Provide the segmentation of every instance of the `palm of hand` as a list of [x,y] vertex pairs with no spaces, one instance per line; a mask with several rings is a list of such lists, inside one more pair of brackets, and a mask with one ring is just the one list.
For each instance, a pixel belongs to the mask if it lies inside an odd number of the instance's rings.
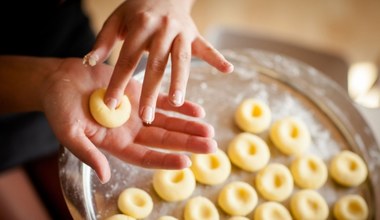
[[[89,112],[88,100],[92,91],[101,87],[106,87],[112,72],[112,67],[102,64],[92,67],[85,67],[80,59],[66,59],[57,72],[48,79],[49,83],[42,99],[45,113],[53,130],[60,142],[70,150],[76,156],[95,170],[102,182],[107,182],[110,176],[109,166],[106,158],[98,148],[102,149],[118,157],[123,160],[133,164],[146,167],[175,169],[188,166],[188,158],[180,154],[167,153],[155,151],[146,146],[150,146],[168,149],[183,150],[205,153],[215,150],[215,143],[211,138],[213,134],[212,127],[198,122],[175,118],[156,112],[156,119],[152,125],[147,126],[143,124],[137,111],[141,85],[138,81],[131,80],[125,91],[130,100],[132,107],[131,117],[123,126],[112,129],[105,128],[96,123]],[[197,105],[187,102],[182,107],[176,108],[171,106],[168,102],[166,97],[160,96],[157,103],[158,108],[165,110],[173,111],[192,116],[202,116],[202,109]]]

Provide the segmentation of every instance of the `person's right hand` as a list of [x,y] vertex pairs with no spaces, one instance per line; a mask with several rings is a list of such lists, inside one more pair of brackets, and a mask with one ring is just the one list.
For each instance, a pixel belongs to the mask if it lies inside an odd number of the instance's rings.
[[157,98],[160,90],[162,77],[168,61],[171,58],[171,80],[168,99],[173,106],[181,106],[185,99],[186,87],[189,74],[191,57],[195,56],[205,61],[222,72],[227,73],[232,72],[233,66],[214,48],[199,33],[191,17],[190,12],[194,0],[161,0],[157,1],[145,0],[129,0],[123,2],[109,17],[100,31],[93,49],[86,58],[98,59],[102,62],[108,57],[117,41],[124,41],[104,98],[107,105],[112,109],[116,106],[136,67],[144,51],[149,52],[139,107],[140,116],[144,122],[149,123],[153,121]]
[[[128,121],[121,127],[109,129],[101,126],[91,116],[88,105],[90,94],[96,89],[106,87],[113,69],[110,65],[100,64],[94,67],[85,67],[80,59],[67,59],[62,62],[57,72],[50,75],[47,79],[42,94],[42,108],[53,130],[60,142],[82,161],[94,169],[103,184],[109,180],[111,173],[107,159],[100,150],[104,150],[129,163],[148,168],[179,169],[190,166],[190,160],[185,154],[153,150],[157,148],[168,150],[183,151],[197,153],[208,153],[216,151],[217,145],[213,138],[214,131],[211,125],[187,118],[170,117],[164,113],[156,113],[154,122],[150,125],[145,125],[138,115],[138,105],[140,96],[141,84],[132,79],[124,92],[129,97],[132,107],[131,115]],[[160,110],[176,112],[180,114],[197,118],[204,116],[205,112],[199,105],[185,101],[181,107],[175,107],[169,104],[167,96],[159,95],[156,105]]]

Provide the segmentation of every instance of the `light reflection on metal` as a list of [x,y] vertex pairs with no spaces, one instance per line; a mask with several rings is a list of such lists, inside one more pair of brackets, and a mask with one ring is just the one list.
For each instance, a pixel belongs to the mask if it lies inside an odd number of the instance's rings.
[[379,70],[375,63],[369,62],[358,62],[352,64],[349,69],[348,76],[348,91],[350,96],[354,101],[363,106],[369,108],[380,108],[380,89]]

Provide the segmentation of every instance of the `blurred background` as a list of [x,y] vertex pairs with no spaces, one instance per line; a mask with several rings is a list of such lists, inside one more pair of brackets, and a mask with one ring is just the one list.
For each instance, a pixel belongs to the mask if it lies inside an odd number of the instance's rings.
[[[226,28],[251,33],[272,39],[276,39],[305,47],[337,54],[349,62],[362,61],[378,61],[380,54],[380,0],[321,0],[317,1],[291,0],[284,1],[278,0],[206,0],[197,0],[194,5],[192,13],[194,21],[198,26],[200,32],[206,37],[213,30],[217,28]],[[92,17],[94,30],[99,30],[105,19],[122,0],[86,0],[84,6]]]
[[[291,56],[307,63],[322,71],[340,84],[357,104],[359,109],[369,123],[380,142],[380,82],[379,78],[380,58],[380,0],[321,0],[317,1],[291,0],[284,1],[278,0],[197,0],[194,5],[192,12],[193,18],[201,34],[219,49],[248,48],[264,49]],[[92,24],[95,31],[99,30],[107,17],[123,0],[85,0],[84,7],[92,19]],[[119,50],[117,48],[110,59],[111,63],[115,62]]]

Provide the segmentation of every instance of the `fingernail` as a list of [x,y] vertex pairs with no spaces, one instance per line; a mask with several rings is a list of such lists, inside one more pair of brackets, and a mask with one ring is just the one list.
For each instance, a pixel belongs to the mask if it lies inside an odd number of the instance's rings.
[[108,108],[112,110],[116,109],[118,102],[116,99],[112,98],[111,98],[107,100],[106,104]]
[[206,112],[202,107],[201,110],[199,114],[200,119],[201,118],[204,118],[206,116]]
[[190,158],[187,158],[186,163],[186,167],[191,167],[192,166],[192,162]]
[[111,175],[108,171],[106,174],[102,176],[97,174],[99,180],[101,184],[105,184],[108,183],[111,177]]
[[91,66],[95,66],[97,63],[99,59],[99,57],[95,54],[92,52],[88,53],[88,54],[84,56],[83,60],[83,64],[87,64]]
[[214,153],[218,150],[218,145],[216,141],[217,140],[212,140],[211,145],[210,149],[211,147],[211,152]]
[[107,183],[108,181],[109,180],[104,178],[102,179],[103,178],[98,178],[101,184],[103,184],[103,185]]
[[141,115],[141,117],[143,121],[144,122],[148,124],[152,123],[153,119],[153,108],[149,106],[145,106],[147,107],[143,107]]
[[183,104],[184,99],[183,94],[180,90],[176,90],[173,95],[172,97],[172,101],[174,105],[179,106]]
[[229,63],[230,62],[225,62],[226,69],[226,73],[230,73],[233,72],[234,68],[233,64]]

